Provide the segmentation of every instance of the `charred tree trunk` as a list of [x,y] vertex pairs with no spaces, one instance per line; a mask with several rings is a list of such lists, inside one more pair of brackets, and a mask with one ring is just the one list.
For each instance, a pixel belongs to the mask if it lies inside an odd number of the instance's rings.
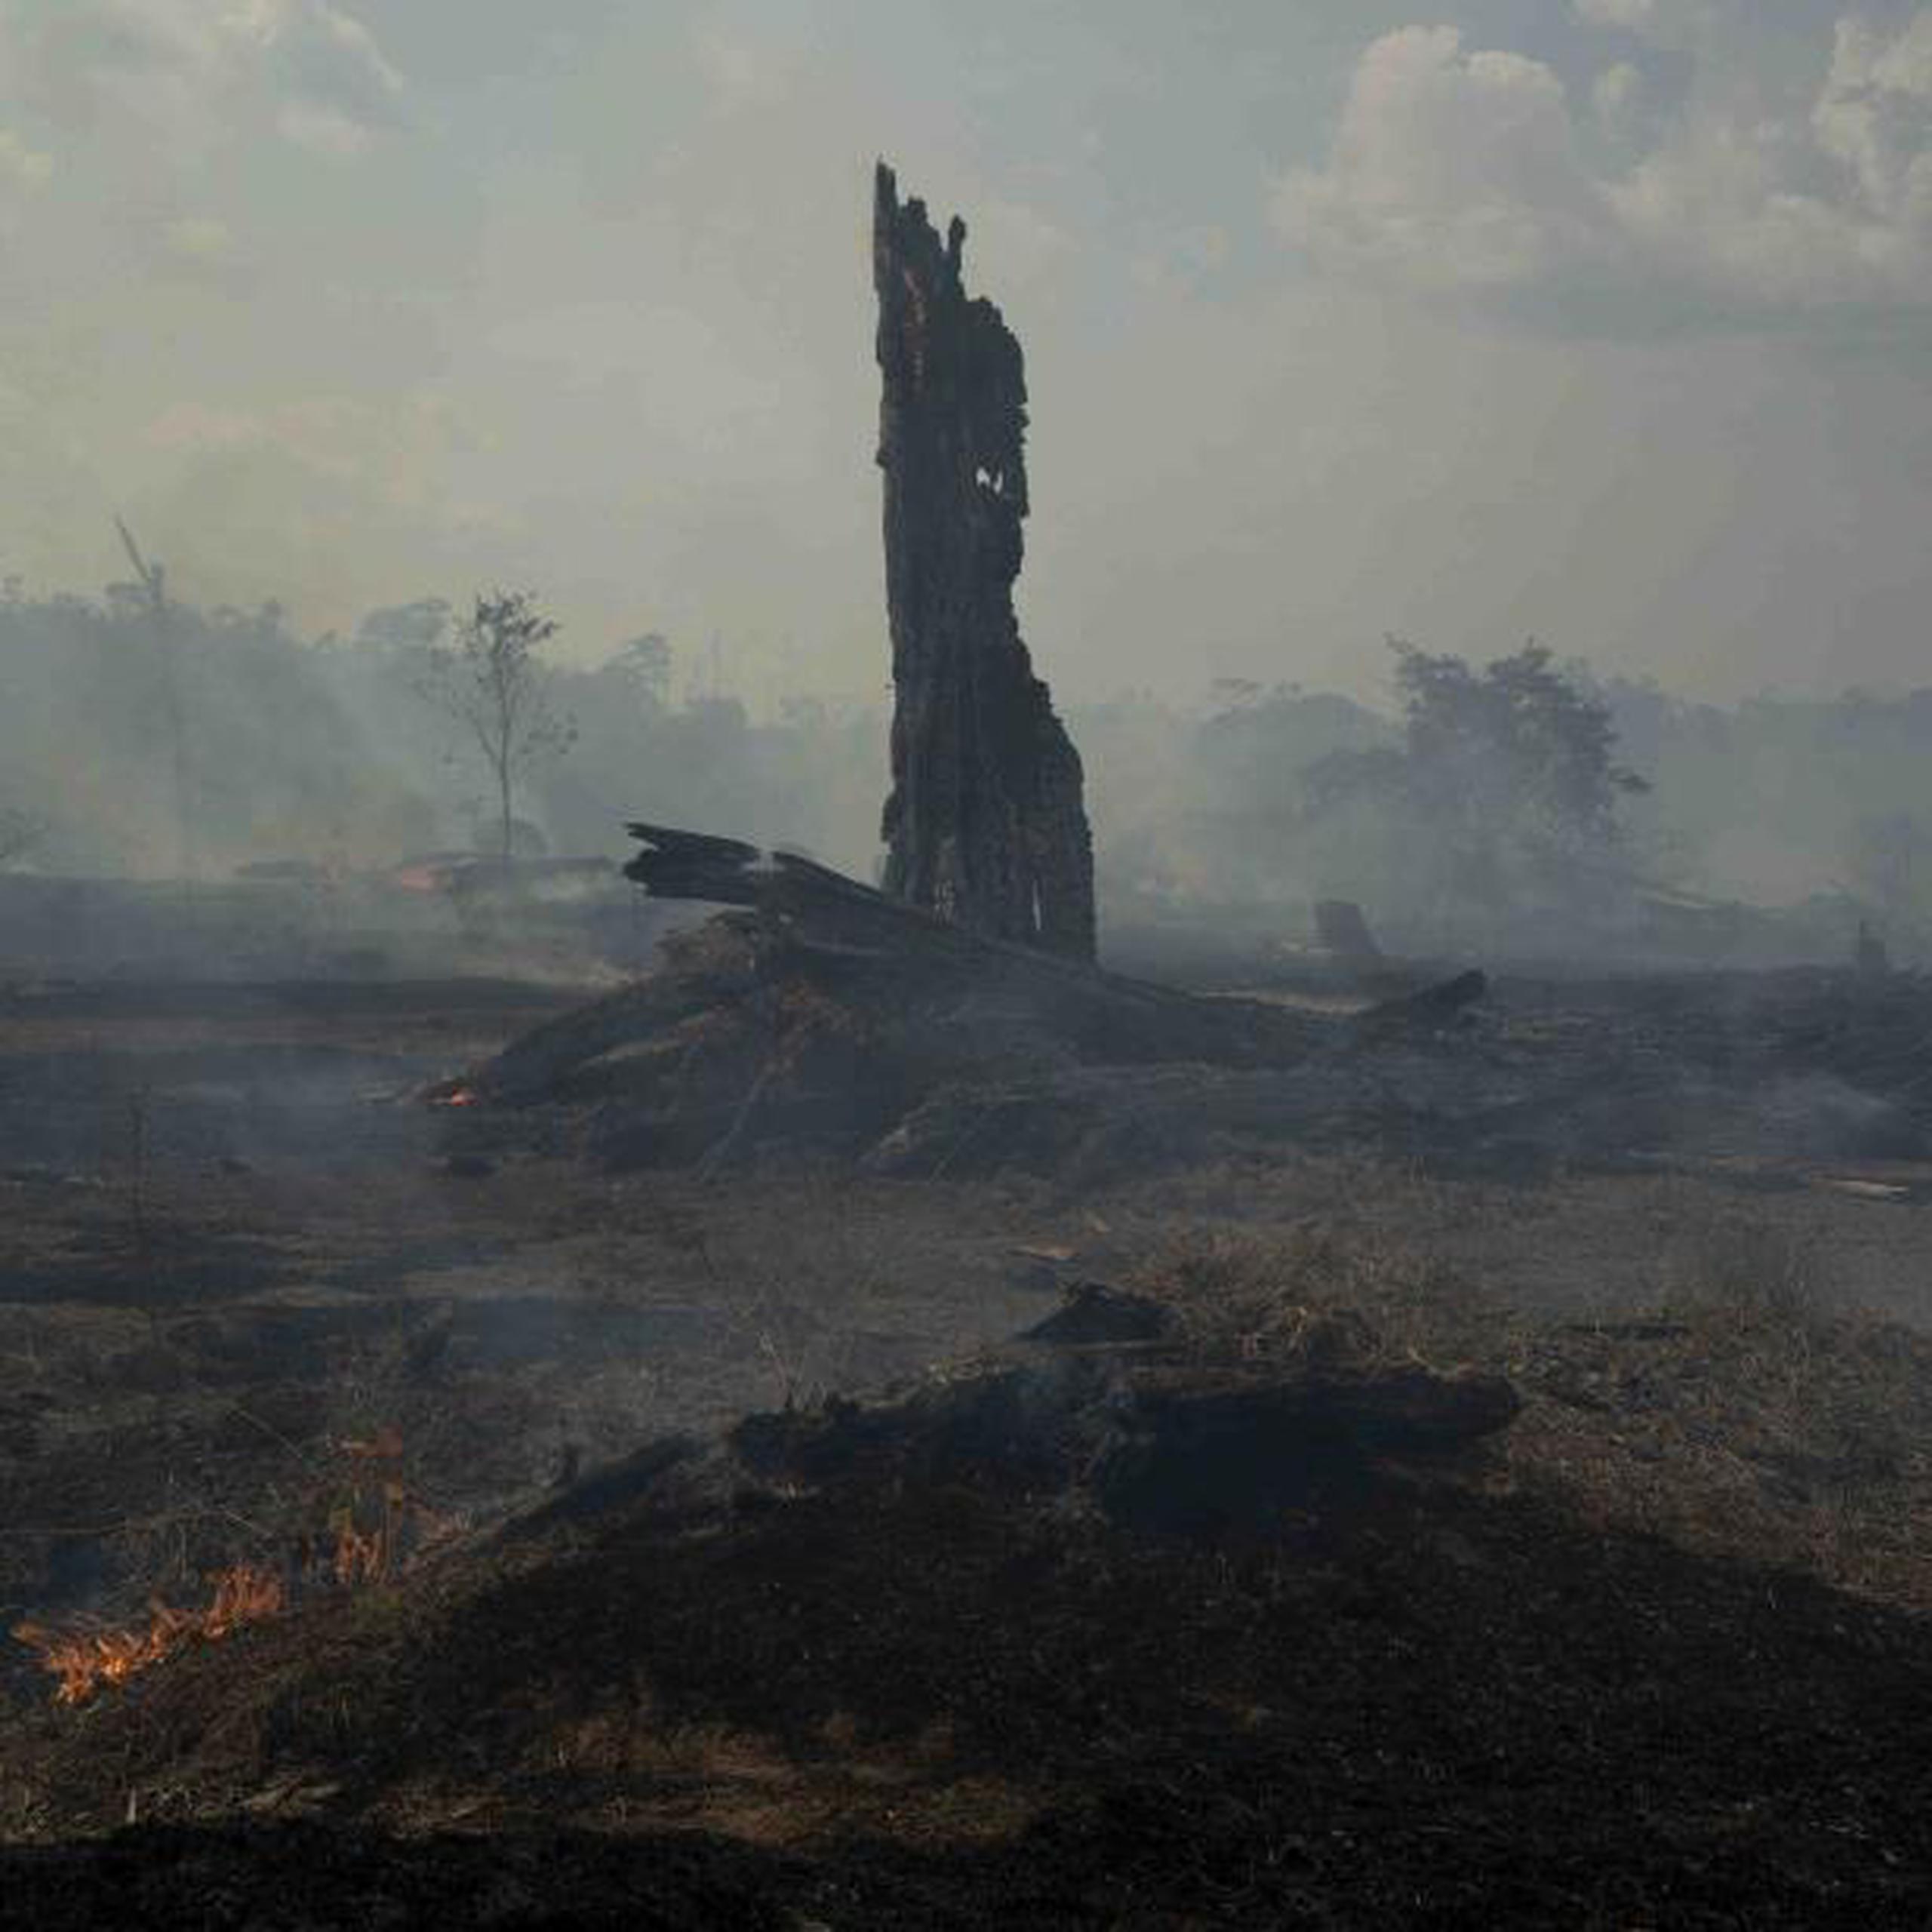
[[878,461],[884,473],[884,537],[896,702],[891,743],[893,788],[883,815],[889,892],[982,934],[1088,960],[1096,951],[1093,863],[1080,761],[1021,641],[1012,605],[1028,503],[1023,445],[1026,415],[1022,350],[992,303],[966,297],[961,275],[964,225],[955,217],[943,243],[918,198],[900,204],[894,174],[881,163],[877,173],[873,250],[883,388]]

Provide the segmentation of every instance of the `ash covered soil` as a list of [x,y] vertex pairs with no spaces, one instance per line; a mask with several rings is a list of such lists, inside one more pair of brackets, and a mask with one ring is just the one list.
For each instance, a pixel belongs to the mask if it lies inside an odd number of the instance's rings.
[[[1738,990],[1504,988],[1489,1036],[1417,1048],[1430,1108],[1477,1062],[1508,1090],[1479,1134],[1225,1136],[1096,1180],[1024,1158],[914,1180],[753,1154],[714,1177],[599,1168],[554,1110],[486,1119],[420,1099],[559,1009],[554,993],[460,983],[431,988],[57,990],[0,1010],[0,1623],[115,1626],[244,1561],[290,1579],[287,1611],[62,1706],[29,1644],[0,1644],[0,1918],[31,1924],[1922,1924],[1932,1887],[1932,1386],[1925,1168],[1906,1063],[1914,1001],[1894,992],[1885,1026],[1842,1001],[1829,1039],[1740,1022]],[[357,1496],[358,1445],[389,1440],[408,1521],[380,1575],[340,1588],[312,1555]],[[1710,1103],[1677,1136],[1654,1098],[1687,1062]],[[1740,1054],[1753,1069],[1748,1103],[1719,1077]],[[1610,1052],[1606,1012],[1639,1048]],[[1563,1077],[1525,1082],[1539,1051]]]

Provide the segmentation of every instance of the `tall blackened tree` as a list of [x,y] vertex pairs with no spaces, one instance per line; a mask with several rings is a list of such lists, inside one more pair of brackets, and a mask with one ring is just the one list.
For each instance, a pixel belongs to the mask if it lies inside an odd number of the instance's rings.
[[884,475],[884,551],[895,700],[891,745],[892,786],[882,818],[887,891],[980,933],[1091,961],[1096,952],[1094,858],[1081,761],[1020,636],[1013,603],[1029,503],[1024,451],[1027,396],[1020,345],[990,300],[968,296],[962,275],[965,225],[955,217],[942,238],[918,198],[900,203],[893,172],[881,162],[875,177],[874,268],[879,312],[875,349],[883,377],[878,461]]
[[542,613],[531,592],[498,589],[475,595],[471,610],[458,626],[456,648],[435,651],[423,694],[468,728],[483,754],[491,774],[497,805],[501,860],[507,868],[513,852],[515,788],[519,778],[531,765],[565,754],[577,737],[574,721],[556,709],[538,652],[559,629],[556,621]]

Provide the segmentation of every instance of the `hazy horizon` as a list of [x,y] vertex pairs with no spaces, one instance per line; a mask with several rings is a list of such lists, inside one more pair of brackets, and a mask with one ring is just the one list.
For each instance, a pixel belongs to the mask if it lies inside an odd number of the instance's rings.
[[872,160],[969,228],[968,278],[1002,306],[1029,354],[1035,507],[1021,614],[1042,672],[1070,699],[1139,687],[1186,697],[1217,676],[1379,691],[1385,632],[1484,658],[1535,634],[1562,655],[1702,697],[1924,681],[1922,613],[1932,587],[1932,400],[1919,376],[1932,315],[1932,8],[1771,0],[1469,0],[1421,11],[1375,4],[1020,6],[700,5],[476,0],[0,0],[0,251],[14,297],[0,318],[0,568],[41,592],[122,575],[111,516],[124,511],[185,597],[210,605],[281,598],[303,632],[349,626],[368,609],[494,581],[530,584],[565,622],[559,649],[588,663],[643,629],[728,645],[730,678],[749,690],[884,696],[886,676],[867,229]]

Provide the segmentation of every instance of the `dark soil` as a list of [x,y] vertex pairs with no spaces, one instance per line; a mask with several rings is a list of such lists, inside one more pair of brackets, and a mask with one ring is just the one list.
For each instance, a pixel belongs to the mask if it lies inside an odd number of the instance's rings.
[[[7,1855],[8,1894],[57,1924],[132,1900],[149,1924],[576,1923],[758,1924],[751,1909],[844,1926],[1143,1924],[1794,1927],[1921,1923],[1932,1873],[1932,1627],[1805,1577],[1599,1526],[1506,1483],[1487,1451],[1404,1467],[1356,1446],[1318,1472],[1278,1469],[1295,1504],[1271,1521],[1177,1537],[1125,1531],[1066,1473],[1089,1396],[1041,1395],[1051,1419],[1035,1431],[956,1384],[864,1426],[851,1411],[761,1424],[751,1463],[674,1445],[574,1509],[432,1565],[395,1592],[272,1625],[148,1674],[111,1703],[39,1723],[14,1760],[42,1824],[99,1830],[134,1810],[183,1827]],[[1222,1444],[1195,1471],[1204,1492],[1223,1490]],[[457,1821],[488,1838],[423,1839]],[[1025,1437],[998,1448],[990,1415]]]
[[[288,1615],[184,1652],[75,1709],[54,1708],[25,1648],[0,1644],[0,1924],[39,1926],[1251,1926],[1918,1927],[1932,1921],[1932,1349],[1918,1332],[1849,1312],[1840,1283],[1924,1324],[1928,1170],[1890,1150],[1890,1119],[1806,1081],[1828,1077],[1918,1118],[1924,1097],[1881,1051],[1917,1011],[1909,989],[1875,1007],[1796,983],[1714,1029],[1690,992],[1512,993],[1474,1030],[1384,1063],[1386,1079],[1475,1100],[1559,1066],[1576,1144],[1641,1154],[1608,1012],[1643,1048],[1752,1103],[1692,1124],[1736,1168],[1552,1163],[1547,1121],[1444,1116],[1439,1161],[1213,1144],[1155,1178],[915,1185],[745,1164],[711,1186],[672,1175],[612,1180],[502,1137],[507,1119],[424,1113],[389,1096],[479,1059],[533,1013],[348,1002],[342,1011],[48,1012],[8,1030],[0,1128],[22,1170],[0,1177],[0,1610],[14,1617],[129,1614],[242,1555],[264,1559],[336,1498],[341,1438],[398,1426],[411,1483],[454,1523],[397,1577],[353,1594],[310,1589]],[[1335,1374],[1420,1389],[1436,1368],[1515,1391],[1460,1447],[1358,1423],[1257,1432],[1256,1391]],[[980,1406],[964,1356],[1026,1328],[1027,1376]],[[1543,1150],[1529,1171],[1455,1170],[1457,1137]],[[917,1373],[903,1404],[867,1393]]]
[[[324,1718],[318,1669],[272,1714],[275,1758],[348,1780],[345,1814],[329,1827],[123,1835],[97,1851],[14,1853],[0,1866],[20,1923],[81,1924],[118,1898],[150,1924],[378,1924],[411,1910],[450,1923],[631,1923],[642,1896],[663,1924],[755,1923],[779,1900],[841,1924],[1174,1923],[1742,1926],[1921,1924],[1932,1868],[1932,1634],[1792,1577],[1701,1561],[1638,1539],[1591,1537],[1538,1510],[1390,1489],[1358,1519],[1284,1551],[1215,1560],[1045,1529],[974,1493],[819,1499],[756,1512],[695,1541],[640,1524],[605,1526],[580,1552],[453,1603],[411,1637],[360,1660],[318,1640],[341,1718]],[[771,1739],[785,1783],[804,1787],[855,1754],[898,1767],[839,1825],[780,1859],[703,1840],[555,1836],[542,1822],[633,1803],[644,1825],[703,1806],[689,1775],[639,1776],[611,1737],[721,1725]],[[278,1644],[171,1675],[91,1728],[115,1773],[168,1786],[165,1763],[128,1763],[129,1746],[152,1725],[222,1724]],[[381,1793],[463,1767],[491,1792],[488,1841],[397,1843],[374,1828]],[[988,1780],[1022,1795],[1026,1823],[992,1842],[947,1844],[894,1829],[891,1800],[944,1816],[946,1792]],[[546,1761],[543,1740],[603,1739],[584,1762]]]

